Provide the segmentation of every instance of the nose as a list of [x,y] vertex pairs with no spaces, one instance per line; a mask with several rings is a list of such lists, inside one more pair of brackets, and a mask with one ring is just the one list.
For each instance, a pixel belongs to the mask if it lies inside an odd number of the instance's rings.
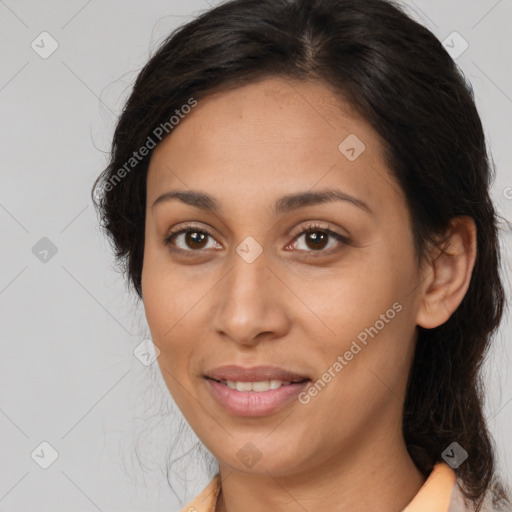
[[277,272],[269,267],[270,262],[265,250],[253,261],[249,262],[235,251],[230,259],[231,268],[216,288],[218,296],[217,305],[213,325],[218,334],[239,344],[250,346],[255,345],[264,339],[276,339],[285,335],[290,327],[290,315],[286,305],[290,303],[290,292],[283,283],[283,278],[276,276]]

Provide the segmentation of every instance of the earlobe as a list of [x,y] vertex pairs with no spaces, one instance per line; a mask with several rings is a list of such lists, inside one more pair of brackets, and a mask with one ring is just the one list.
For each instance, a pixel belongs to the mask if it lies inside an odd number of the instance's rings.
[[477,230],[473,219],[468,216],[460,216],[452,219],[449,227],[443,240],[438,244],[436,253],[432,257],[425,271],[427,276],[424,280],[424,285],[421,290],[420,303],[416,321],[417,325],[429,329],[439,326],[446,322],[458,307],[462,301],[468,289],[476,258],[477,246]]

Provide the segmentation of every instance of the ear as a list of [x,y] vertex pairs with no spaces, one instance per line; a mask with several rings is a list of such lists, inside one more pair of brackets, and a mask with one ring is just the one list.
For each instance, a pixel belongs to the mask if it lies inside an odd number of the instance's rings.
[[477,254],[477,230],[473,219],[468,216],[460,216],[452,219],[445,236],[432,252],[424,269],[423,280],[419,297],[420,303],[417,314],[416,322],[419,326],[429,329],[439,326],[446,322],[461,303],[468,289]]

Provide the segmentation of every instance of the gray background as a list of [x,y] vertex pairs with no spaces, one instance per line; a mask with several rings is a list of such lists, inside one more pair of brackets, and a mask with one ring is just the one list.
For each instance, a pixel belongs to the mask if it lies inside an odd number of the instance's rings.
[[[2,353],[0,371],[0,511],[172,511],[181,507],[165,479],[165,456],[180,414],[174,409],[155,364],[145,365],[132,352],[149,335],[141,305],[128,295],[120,275],[114,271],[111,249],[99,230],[89,194],[94,177],[104,168],[114,124],[137,72],[171,29],[214,4],[206,1],[153,0],[144,2],[113,0],[68,1],[0,0],[0,99],[1,147],[0,229],[2,234],[0,282],[0,330]],[[510,137],[512,130],[512,0],[417,0],[406,2],[412,14],[443,40],[456,30],[470,46],[456,60],[472,84],[497,170],[493,196],[501,213],[512,220],[512,183]],[[512,381],[510,377],[511,328],[505,319],[485,370],[490,384],[486,409],[504,477],[512,481]],[[185,491],[179,480],[173,484],[186,502],[208,482],[205,473],[190,465],[191,484]],[[511,292],[511,231],[502,233],[507,294]],[[30,46],[34,40],[44,52],[52,48],[45,30],[58,44],[57,50],[45,60]],[[40,466],[52,462],[52,449],[40,443],[47,441],[59,456],[46,470]],[[181,450],[197,441],[191,434]]]

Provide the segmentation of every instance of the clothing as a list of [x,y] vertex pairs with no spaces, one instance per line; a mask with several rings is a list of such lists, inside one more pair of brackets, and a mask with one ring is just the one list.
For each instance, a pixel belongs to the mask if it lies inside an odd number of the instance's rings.
[[[436,464],[424,484],[403,512],[464,512],[470,510],[465,503],[459,483],[453,470],[444,461]],[[214,512],[220,491],[220,475],[216,474],[198,496],[185,506],[180,512]],[[487,499],[481,512],[492,512],[490,499]]]

